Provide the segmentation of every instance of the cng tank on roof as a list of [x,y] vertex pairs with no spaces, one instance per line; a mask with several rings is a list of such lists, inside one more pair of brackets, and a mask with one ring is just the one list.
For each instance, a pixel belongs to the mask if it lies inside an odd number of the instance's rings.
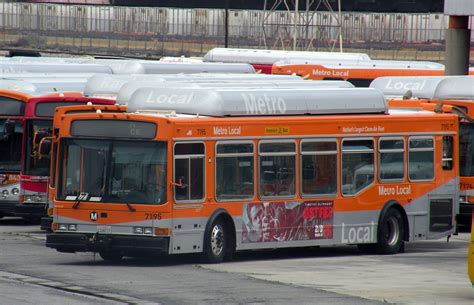
[[133,112],[145,110],[173,111],[184,114],[196,114],[219,117],[228,116],[250,116],[283,115],[328,114],[387,113],[388,109],[383,95],[379,90],[368,88],[348,88],[344,89],[336,88],[302,89],[280,89],[276,88],[256,89],[229,88],[223,89],[182,89],[178,91],[174,88],[163,88],[159,90],[151,88],[141,88],[134,92],[128,103],[128,112]]
[[327,88],[331,87],[336,88],[351,88],[355,87],[351,83],[344,81],[309,81],[300,79],[296,80],[285,80],[281,79],[269,80],[262,79],[248,80],[243,79],[239,81],[233,80],[224,80],[220,79],[216,81],[209,79],[193,79],[191,80],[169,80],[162,82],[145,81],[141,82],[135,81],[124,84],[118,94],[116,100],[118,104],[126,105],[135,91],[140,88],[152,88],[159,90],[162,88],[178,88],[178,90],[185,88],[207,88],[211,89],[216,88],[297,88]]

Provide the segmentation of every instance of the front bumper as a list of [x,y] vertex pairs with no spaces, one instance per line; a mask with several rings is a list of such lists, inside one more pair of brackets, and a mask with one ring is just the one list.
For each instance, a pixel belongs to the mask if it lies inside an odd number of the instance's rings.
[[20,203],[15,206],[14,212],[16,216],[22,217],[39,218],[45,216],[47,216],[47,203]]
[[18,206],[18,201],[12,201],[0,200],[0,216],[15,216],[15,208],[17,204]]
[[47,235],[46,242],[46,246],[55,249],[60,252],[67,252],[71,253],[76,252],[99,252],[104,251],[121,253],[125,255],[130,254],[159,253],[169,253],[169,237],[155,237],[133,236],[114,235],[94,233],[96,234],[78,233],[52,233]]

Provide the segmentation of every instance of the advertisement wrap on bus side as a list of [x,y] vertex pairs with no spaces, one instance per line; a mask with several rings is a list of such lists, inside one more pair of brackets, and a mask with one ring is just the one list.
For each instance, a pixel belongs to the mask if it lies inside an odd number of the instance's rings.
[[267,202],[251,204],[246,204],[243,206],[242,243],[266,242],[277,241],[311,240],[320,239],[333,239],[333,201],[326,201],[288,202]]

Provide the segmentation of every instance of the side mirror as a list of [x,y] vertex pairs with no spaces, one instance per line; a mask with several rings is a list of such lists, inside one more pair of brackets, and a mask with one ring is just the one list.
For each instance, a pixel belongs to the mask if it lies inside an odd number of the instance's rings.
[[50,137],[45,137],[43,138],[42,138],[39,144],[38,150],[39,154],[39,159],[43,158],[44,157],[49,157],[51,151],[52,143],[52,138]]
[[16,122],[12,120],[6,120],[3,127],[3,138],[4,140],[8,140],[9,137],[14,134],[15,130],[15,128]]

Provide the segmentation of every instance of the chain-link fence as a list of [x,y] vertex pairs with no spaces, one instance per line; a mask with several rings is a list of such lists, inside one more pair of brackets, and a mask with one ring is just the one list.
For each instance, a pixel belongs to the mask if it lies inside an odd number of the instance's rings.
[[[201,55],[211,48],[224,45],[226,32],[224,26],[225,10],[213,9],[193,9],[58,5],[45,4],[9,3],[2,2],[0,6],[0,45],[3,49],[10,48],[24,48],[72,53],[99,54],[156,57],[167,55]],[[374,58],[430,60],[442,61],[444,54],[444,31],[448,20],[441,14],[421,14],[343,13],[340,23],[333,14],[326,12],[317,12],[310,16],[301,16],[302,22],[296,26],[288,23],[290,12],[274,12],[229,10],[228,46],[243,48],[290,48],[296,45],[298,50],[328,50],[339,47],[339,33],[342,29],[342,44],[345,51],[364,52]],[[292,42],[296,36],[297,43]]]

